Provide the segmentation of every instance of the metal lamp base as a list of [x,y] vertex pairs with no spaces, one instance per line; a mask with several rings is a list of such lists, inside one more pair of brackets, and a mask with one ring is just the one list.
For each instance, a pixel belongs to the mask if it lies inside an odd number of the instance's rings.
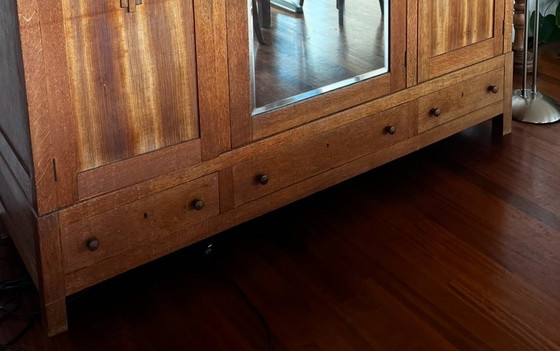
[[530,89],[526,89],[526,98],[523,97],[523,93],[521,89],[517,89],[513,91],[512,104],[512,109],[513,119],[522,122],[537,124],[546,124],[556,122],[560,120],[560,104],[551,98],[539,92],[533,93]]

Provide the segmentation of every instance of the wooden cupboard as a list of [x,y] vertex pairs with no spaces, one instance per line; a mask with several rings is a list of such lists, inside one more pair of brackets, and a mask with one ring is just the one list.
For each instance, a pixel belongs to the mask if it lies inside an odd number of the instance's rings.
[[117,0],[99,2],[7,0],[0,5],[0,115],[0,214],[40,293],[46,330],[51,336],[67,329],[65,297],[130,269],[373,168],[491,118],[499,135],[511,132],[511,29],[512,5],[505,0],[392,0],[387,8],[387,72],[257,114],[253,112],[249,5],[247,1],[213,0]]

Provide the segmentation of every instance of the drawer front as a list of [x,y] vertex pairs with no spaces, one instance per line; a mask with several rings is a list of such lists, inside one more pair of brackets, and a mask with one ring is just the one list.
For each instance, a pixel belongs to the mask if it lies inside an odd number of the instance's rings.
[[250,161],[239,164],[233,168],[235,200],[236,207],[240,205],[328,170],[375,151],[386,147],[408,138],[410,133],[410,105],[404,104],[389,110],[361,119],[349,124],[312,137],[300,142],[288,145],[265,153]]
[[420,133],[457,118],[503,99],[503,91],[504,77],[503,68],[501,68],[473,78],[422,97],[418,101],[418,127]]
[[189,225],[196,224],[219,214],[218,176],[213,174],[178,186],[96,215],[61,228],[61,238],[65,272],[68,273],[93,264],[102,260],[122,253],[135,247],[151,241],[155,241],[170,233],[183,229],[188,230]]

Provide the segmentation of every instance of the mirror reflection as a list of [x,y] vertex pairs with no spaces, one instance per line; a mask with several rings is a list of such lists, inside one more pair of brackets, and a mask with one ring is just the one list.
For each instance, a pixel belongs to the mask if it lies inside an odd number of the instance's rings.
[[388,72],[388,0],[354,0],[346,2],[342,0],[249,0],[250,22],[250,49],[251,53],[253,114],[257,114],[295,102],[366,79]]

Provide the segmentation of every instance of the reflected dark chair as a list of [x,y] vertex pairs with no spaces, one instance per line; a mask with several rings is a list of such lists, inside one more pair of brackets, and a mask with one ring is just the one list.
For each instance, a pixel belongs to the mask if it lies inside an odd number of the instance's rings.
[[263,11],[262,6],[257,6],[257,2],[256,0],[252,0],[252,8],[251,10],[253,26],[253,30],[256,36],[259,43],[264,45],[265,43],[262,31],[261,16],[259,15],[259,11]]
[[[336,0],[336,6],[338,10],[339,14],[339,25],[343,27],[344,21],[344,10],[345,0]],[[382,16],[384,13],[384,0],[379,0],[379,1],[380,8]],[[304,2],[304,0],[300,0],[300,6],[303,6]]]

